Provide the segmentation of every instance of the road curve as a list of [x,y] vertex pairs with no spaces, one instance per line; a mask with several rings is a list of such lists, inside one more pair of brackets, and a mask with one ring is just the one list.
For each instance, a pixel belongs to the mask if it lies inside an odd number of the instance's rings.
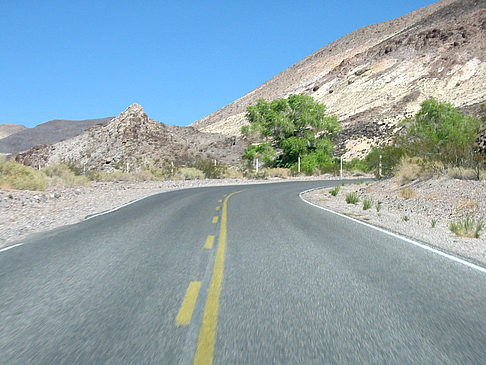
[[138,363],[149,364],[222,364],[457,363],[486,364],[486,275],[482,272],[347,219],[311,206],[301,201],[297,193],[310,188],[341,183],[340,182],[292,182],[258,185],[188,189],[155,195],[110,213],[32,237],[18,246],[0,253],[0,364]]

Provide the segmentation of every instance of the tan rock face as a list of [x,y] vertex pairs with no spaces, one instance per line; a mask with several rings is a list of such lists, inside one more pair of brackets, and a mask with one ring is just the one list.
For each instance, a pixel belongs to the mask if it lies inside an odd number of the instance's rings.
[[400,121],[415,114],[419,110],[421,101],[431,97],[450,103],[462,110],[473,113],[479,109],[479,105],[486,102],[486,1],[466,0],[444,0],[394,20],[359,29],[328,45],[279,74],[258,88],[227,106],[192,124],[200,130],[236,135],[245,122],[244,115],[247,106],[255,104],[258,98],[269,100],[297,93],[309,94],[327,106],[329,114],[337,114],[343,127],[335,153],[348,159],[365,155],[373,144],[386,143]]
[[23,125],[8,123],[6,124],[0,124],[0,139],[4,138],[21,131],[27,128]]
[[241,140],[236,140],[220,134],[203,133],[191,127],[182,127],[170,126],[154,121],[147,116],[141,106],[137,104],[133,104],[118,116],[106,124],[92,127],[76,137],[48,146],[37,146],[26,152],[16,156],[18,162],[37,167],[60,162],[71,164],[88,169],[96,169],[109,170],[117,169],[122,170],[138,168],[142,165],[160,167],[167,162],[174,162],[178,164],[183,164],[198,155],[207,158],[213,158],[225,163],[236,164],[243,152],[245,147]]

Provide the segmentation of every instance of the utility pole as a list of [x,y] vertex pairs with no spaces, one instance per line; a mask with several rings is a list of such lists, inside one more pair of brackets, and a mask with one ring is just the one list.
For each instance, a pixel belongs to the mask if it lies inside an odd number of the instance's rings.
[[382,156],[380,153],[379,158],[379,178],[383,177],[382,176]]

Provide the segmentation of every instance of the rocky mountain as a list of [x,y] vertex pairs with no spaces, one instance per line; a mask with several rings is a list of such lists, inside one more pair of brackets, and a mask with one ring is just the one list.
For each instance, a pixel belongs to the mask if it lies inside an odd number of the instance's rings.
[[241,126],[246,123],[244,116],[247,106],[255,104],[258,98],[269,100],[298,93],[308,94],[327,106],[329,114],[337,114],[343,129],[337,141],[335,155],[342,155],[347,159],[365,154],[373,144],[386,143],[391,132],[395,130],[399,121],[416,113],[422,101],[431,97],[450,103],[464,112],[475,113],[486,99],[486,0],[443,0],[393,20],[359,29],[322,48],[274,77],[256,89],[221,109],[192,124],[197,129],[204,132],[215,132],[229,135],[239,135]]
[[16,160],[30,166],[44,166],[52,163],[61,162],[72,164],[89,169],[111,170],[116,169],[124,170],[137,168],[143,165],[162,167],[164,163],[173,162],[177,165],[182,165],[197,157],[216,159],[224,163],[233,164],[237,163],[246,146],[242,141],[221,134],[203,133],[191,127],[181,127],[165,125],[149,118],[139,104],[133,104],[118,116],[114,118],[107,124],[93,126],[77,136],[51,145],[44,145],[36,146],[26,152],[17,155]]
[[76,121],[68,120],[54,120],[40,124],[33,128],[22,128],[16,133],[10,135],[0,140],[0,153],[15,154],[29,149],[36,145],[47,144],[51,144],[74,137],[85,131],[86,129],[98,124],[104,124],[110,121],[112,117],[107,118],[93,119]]
[[6,123],[8,124],[0,124],[0,139],[2,139],[11,135],[19,132],[26,129],[26,127],[22,125],[10,123]]

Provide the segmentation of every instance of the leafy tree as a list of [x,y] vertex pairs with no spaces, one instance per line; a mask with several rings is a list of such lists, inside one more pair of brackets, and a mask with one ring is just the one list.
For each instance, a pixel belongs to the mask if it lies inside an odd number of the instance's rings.
[[379,147],[374,146],[365,158],[365,162],[369,171],[375,171],[375,173],[378,177],[378,172],[380,160],[380,155],[382,156],[381,160],[382,164],[382,172],[383,176],[389,176],[393,174],[393,170],[399,163],[405,153],[403,149],[395,145],[391,145],[387,146]]
[[428,99],[421,104],[421,110],[416,114],[414,119],[408,127],[406,137],[400,141],[407,155],[419,157],[429,160],[442,161],[445,165],[456,166],[471,167],[474,163],[474,143],[480,130],[481,124],[480,120],[472,117],[460,114],[452,105],[445,103],[441,103],[434,99]]
[[299,155],[302,159],[301,166],[305,165],[306,172],[309,173],[318,167],[331,160],[332,146],[331,138],[335,137],[341,128],[336,116],[325,116],[326,106],[315,101],[311,96],[300,94],[278,99],[268,102],[260,98],[255,105],[248,107],[246,116],[250,124],[242,128],[242,134],[247,135],[257,135],[265,141],[258,145],[252,145],[246,151],[243,157],[251,161],[258,156],[267,166],[291,166],[297,162]]

